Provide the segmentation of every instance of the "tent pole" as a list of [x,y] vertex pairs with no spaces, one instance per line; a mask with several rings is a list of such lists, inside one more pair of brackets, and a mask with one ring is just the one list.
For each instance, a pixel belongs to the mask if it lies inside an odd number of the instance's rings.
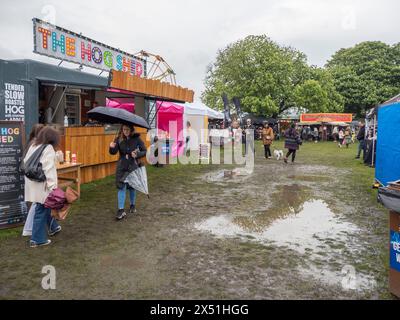
[[373,128],[373,135],[372,139],[373,137],[372,150],[372,167],[374,167],[375,163],[374,159],[375,151],[374,153],[375,145],[375,138],[374,140],[375,136],[376,132],[375,133],[376,123],[376,114],[374,115]]

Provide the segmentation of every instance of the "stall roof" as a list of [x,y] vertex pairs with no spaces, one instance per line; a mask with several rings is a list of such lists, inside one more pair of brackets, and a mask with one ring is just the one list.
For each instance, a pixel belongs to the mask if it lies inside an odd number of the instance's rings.
[[298,122],[297,124],[302,126],[307,125],[320,125],[323,123],[321,122]]
[[204,104],[200,102],[194,102],[192,103],[186,103],[183,105],[185,109],[185,113],[191,115],[198,115],[207,116],[211,119],[224,119],[224,115],[222,112],[212,109]]
[[378,109],[384,106],[390,105],[395,103],[400,102],[400,93],[392,98],[372,108],[368,111],[366,115],[366,119],[371,119],[378,113]]
[[105,88],[108,84],[108,78],[76,70],[45,63],[28,59],[23,59],[19,60],[14,60],[6,61],[5,63],[9,62],[18,64],[22,64],[26,66],[26,81],[38,80],[47,84],[65,84],[74,85],[82,87],[82,86],[92,88]]

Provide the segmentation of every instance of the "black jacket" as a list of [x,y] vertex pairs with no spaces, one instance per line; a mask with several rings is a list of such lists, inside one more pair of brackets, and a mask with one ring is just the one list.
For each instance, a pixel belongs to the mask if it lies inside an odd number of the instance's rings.
[[[136,160],[142,158],[146,155],[147,150],[143,142],[140,138],[140,134],[135,134],[130,138],[116,141],[116,146],[113,148],[109,147],[109,153],[113,155],[117,154],[119,152],[120,157],[117,164],[116,175],[116,185],[118,189],[122,189],[124,186],[124,182],[123,182],[128,174],[139,167],[140,163]],[[136,159],[132,158],[131,153],[137,149],[139,149]]]
[[359,131],[357,135],[357,140],[360,141],[365,139],[365,126],[363,126]]

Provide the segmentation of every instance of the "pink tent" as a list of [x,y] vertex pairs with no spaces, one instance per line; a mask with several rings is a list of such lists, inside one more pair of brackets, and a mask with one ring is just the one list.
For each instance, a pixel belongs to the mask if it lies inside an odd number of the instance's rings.
[[157,101],[157,109],[159,110],[157,114],[157,128],[158,134],[160,138],[165,138],[162,134],[168,134],[170,138],[174,140],[172,147],[171,154],[172,157],[176,157],[184,153],[184,143],[185,143],[183,135],[183,121],[184,107],[170,102],[165,102]]
[[118,108],[124,109],[130,112],[134,113],[134,100],[133,96],[131,99],[130,97],[126,98],[125,97],[123,98],[106,98],[106,105],[107,107]]
[[[116,98],[112,97],[107,97],[106,100],[106,105],[107,107],[118,108],[124,109],[130,112],[134,113],[134,97],[132,96],[130,97],[120,97]],[[123,90],[109,88],[107,91],[110,92],[118,93],[122,93],[127,94],[125,93],[131,94],[131,93],[123,91]]]

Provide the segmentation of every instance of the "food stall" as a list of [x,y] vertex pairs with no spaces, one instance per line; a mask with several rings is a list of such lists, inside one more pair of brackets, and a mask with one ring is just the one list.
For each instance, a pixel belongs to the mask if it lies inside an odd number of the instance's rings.
[[[193,91],[171,84],[147,78],[147,60],[112,47],[60,27],[49,24],[38,19],[33,19],[34,53],[60,60],[58,65],[50,64],[27,59],[21,60],[0,60],[0,121],[22,121],[26,137],[35,123],[50,125],[59,130],[62,136],[61,143],[61,151],[76,155],[76,161],[81,164],[81,183],[88,182],[105,177],[115,172],[117,157],[107,153],[109,143],[115,138],[117,126],[97,125],[90,123],[86,113],[96,106],[104,106],[126,99],[134,100],[135,108],[134,112],[147,120],[150,118],[150,101],[171,101],[184,103],[193,101]],[[100,75],[81,71],[83,66],[100,70]],[[151,141],[146,141],[147,130],[137,128],[147,146]],[[69,68],[61,66],[62,62],[79,64],[79,68]]]

